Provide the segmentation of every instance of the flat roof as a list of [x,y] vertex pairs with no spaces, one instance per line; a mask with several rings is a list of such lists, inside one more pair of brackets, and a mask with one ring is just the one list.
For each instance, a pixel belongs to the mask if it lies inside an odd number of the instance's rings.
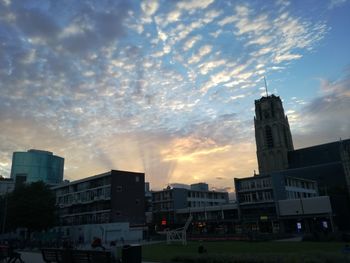
[[60,184],[50,188],[52,189],[56,189],[61,188],[72,185],[81,183],[100,178],[111,175],[111,174],[113,171],[118,172],[130,173],[137,174],[143,174],[145,173],[137,172],[128,171],[118,170],[110,170],[110,171],[103,173],[87,177],[70,182],[64,182]]
[[88,181],[104,177],[110,175],[111,175],[111,171],[108,172],[92,176],[87,177],[70,182],[64,182],[60,184],[53,187],[50,188],[52,189],[56,189],[61,188],[72,185],[77,184]]
[[316,145],[306,147],[297,149],[288,152],[300,152],[304,150],[313,150],[317,148],[321,148],[329,146],[333,146],[339,144],[339,145],[343,143],[350,143],[350,138],[346,138],[348,139],[342,139],[335,141],[323,143]]

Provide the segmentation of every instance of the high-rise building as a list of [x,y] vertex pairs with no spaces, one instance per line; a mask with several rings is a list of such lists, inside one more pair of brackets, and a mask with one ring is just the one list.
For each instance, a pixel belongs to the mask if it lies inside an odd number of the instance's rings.
[[62,182],[63,178],[64,162],[64,158],[55,155],[51,152],[32,149],[26,152],[15,152],[13,153],[11,173],[11,177],[15,182],[17,184],[26,182],[29,183],[38,181],[42,181],[47,184],[54,185]]
[[292,138],[287,116],[285,115],[281,99],[278,96],[270,95],[255,101],[255,113],[256,115],[254,119],[256,144],[257,148],[257,155],[259,170],[260,174],[269,173],[269,172],[282,170],[288,168],[288,151],[294,150]]

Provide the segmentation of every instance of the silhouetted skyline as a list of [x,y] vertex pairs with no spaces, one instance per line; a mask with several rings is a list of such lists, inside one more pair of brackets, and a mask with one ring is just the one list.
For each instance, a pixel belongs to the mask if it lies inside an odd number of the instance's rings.
[[350,111],[350,38],[349,1],[340,0],[318,1],[232,1],[205,0],[201,1],[58,1],[30,1],[0,0],[0,174],[10,176],[12,152],[35,148],[50,151],[65,158],[65,178],[74,180],[114,169],[145,172],[147,181],[151,181],[151,188],[159,189],[170,183],[194,183],[204,181],[220,189],[232,191],[233,178],[251,176],[257,168],[254,132],[254,100],[266,95],[263,76],[267,79],[268,93],[280,96],[289,119],[295,149],[349,137],[350,125],[349,115]]

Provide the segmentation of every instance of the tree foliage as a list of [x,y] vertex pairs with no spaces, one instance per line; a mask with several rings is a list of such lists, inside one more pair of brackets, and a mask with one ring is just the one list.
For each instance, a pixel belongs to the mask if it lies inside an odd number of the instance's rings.
[[30,231],[40,231],[52,227],[55,222],[55,195],[49,188],[49,187],[42,182],[35,182],[28,185],[24,184],[18,187],[8,196],[7,219],[7,224],[10,229],[15,229],[19,227],[27,228]]

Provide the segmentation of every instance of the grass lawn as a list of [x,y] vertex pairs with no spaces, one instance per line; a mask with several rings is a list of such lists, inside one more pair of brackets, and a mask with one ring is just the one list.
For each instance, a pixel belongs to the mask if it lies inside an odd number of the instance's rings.
[[[319,256],[323,254],[341,254],[341,251],[345,243],[335,242],[254,242],[232,241],[225,241],[221,242],[203,242],[202,244],[207,250],[208,255],[213,254],[238,254],[242,255],[277,254],[277,255],[296,254],[315,255]],[[142,256],[144,261],[168,262],[173,258],[177,256],[196,256],[199,242],[190,242],[185,246],[176,243],[169,245],[162,243],[150,245],[144,245],[142,248]]]

